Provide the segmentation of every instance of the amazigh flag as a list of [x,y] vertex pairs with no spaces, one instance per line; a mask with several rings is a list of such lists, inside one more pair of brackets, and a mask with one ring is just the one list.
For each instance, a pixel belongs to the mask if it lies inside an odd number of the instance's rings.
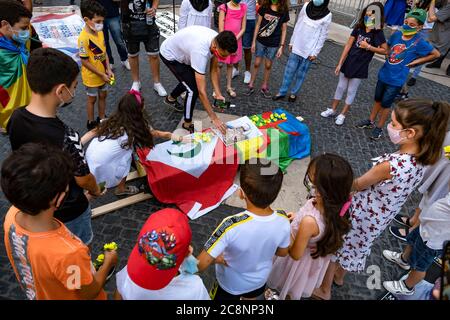
[[0,34],[0,123],[1,127],[5,128],[13,111],[19,107],[25,106],[29,103],[31,96],[31,92],[26,75],[26,66],[29,56],[29,52],[24,44],[17,44],[8,38]]
[[239,142],[236,144],[241,162],[253,158],[266,158],[278,164],[283,173],[293,160],[303,158],[309,156],[310,152],[311,142],[309,130],[307,126],[301,122],[288,112],[281,108],[276,109],[272,112],[267,112],[249,117],[263,134],[263,136],[248,140]]
[[[207,138],[194,139],[192,143],[177,143],[170,141],[159,144],[152,149],[141,149],[137,151],[140,161],[146,169],[149,185],[155,197],[162,203],[174,203],[193,220],[214,209],[237,190],[237,186],[233,184],[238,168],[237,154],[233,146],[226,147],[220,139],[210,133],[206,133]],[[203,134],[192,134],[197,137]]]

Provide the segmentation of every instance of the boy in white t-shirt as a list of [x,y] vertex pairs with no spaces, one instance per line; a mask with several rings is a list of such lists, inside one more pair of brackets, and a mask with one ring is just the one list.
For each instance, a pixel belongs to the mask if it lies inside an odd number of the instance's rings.
[[187,216],[178,210],[169,208],[154,213],[149,217],[140,232],[137,243],[130,254],[127,264],[116,276],[117,289],[115,293],[115,299],[134,300],[211,300],[200,276],[196,275],[198,262],[192,255],[192,249],[190,245],[192,234],[188,222]]
[[274,211],[270,206],[276,198],[280,190],[283,179],[283,174],[277,166],[270,163],[264,165],[258,160],[252,159],[241,167],[240,182],[241,186],[240,195],[241,199],[245,200],[247,211],[225,218],[213,233],[205,245],[204,249],[198,257],[199,263],[199,272],[204,271],[212,263],[216,264],[216,281],[210,293],[211,299],[220,300],[255,299],[263,294],[267,280],[272,268],[272,260],[274,256],[287,256],[290,242],[290,225],[288,217],[283,213]]

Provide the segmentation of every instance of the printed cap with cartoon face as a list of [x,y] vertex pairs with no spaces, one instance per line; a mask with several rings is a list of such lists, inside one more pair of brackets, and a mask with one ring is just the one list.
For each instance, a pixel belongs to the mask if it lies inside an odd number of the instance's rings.
[[127,267],[127,271],[130,278],[133,282],[144,289],[153,290],[158,290],[167,286],[176,275],[189,250],[189,246],[191,242],[192,235],[187,216],[180,211],[175,209],[168,208],[155,212],[148,218],[140,232],[137,243],[134,247],[128,260]]

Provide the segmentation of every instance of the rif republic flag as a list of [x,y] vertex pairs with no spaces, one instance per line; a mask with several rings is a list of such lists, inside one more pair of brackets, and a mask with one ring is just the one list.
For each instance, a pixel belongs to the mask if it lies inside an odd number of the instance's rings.
[[198,139],[190,143],[177,143],[170,141],[159,144],[152,149],[141,149],[137,151],[141,164],[145,167],[150,187],[156,198],[163,203],[174,203],[192,219],[198,218],[219,206],[221,202],[233,194],[238,188],[233,182],[237,172],[238,166],[237,154],[233,146],[226,147],[220,139],[213,135],[208,135],[207,139]]
[[281,169],[284,173],[293,160],[305,158],[310,155],[311,141],[308,127],[297,119],[291,114],[285,110],[280,108],[271,112],[267,112],[249,117],[257,127],[263,134],[261,137],[239,142],[235,145],[239,153],[240,161],[242,162],[251,158],[266,158],[275,162]]
[[29,103],[31,96],[31,90],[28,84],[26,73],[26,66],[29,56],[29,52],[24,44],[17,44],[8,38],[0,34],[0,118],[0,123],[1,127],[6,128],[7,123],[14,110],[19,107],[25,106]]

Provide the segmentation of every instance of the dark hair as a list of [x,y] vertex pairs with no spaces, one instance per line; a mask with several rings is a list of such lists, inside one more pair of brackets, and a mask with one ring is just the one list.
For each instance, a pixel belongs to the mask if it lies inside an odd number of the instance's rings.
[[69,155],[64,151],[49,144],[37,143],[28,143],[13,151],[2,164],[1,173],[1,187],[7,199],[16,207],[24,213],[32,215],[36,215],[43,211],[50,208],[50,202],[60,193],[65,192],[70,180],[73,176],[73,161]]
[[93,19],[96,15],[102,17],[106,17],[107,13],[105,9],[98,1],[88,0],[82,0],[80,5],[80,9],[82,17],[86,17],[89,19]]
[[[277,3],[278,9],[278,11],[276,12],[285,13],[289,11],[289,4],[287,0],[278,0],[278,5]],[[268,9],[269,9],[272,3],[271,4],[271,0],[262,0],[261,8]]]
[[79,74],[79,69],[77,64],[72,58],[58,50],[51,48],[40,48],[33,51],[30,57],[27,67],[27,77],[31,90],[36,93],[44,95],[50,93],[55,86],[61,84],[66,84],[69,88]]
[[340,212],[345,203],[349,201],[354,175],[350,164],[343,158],[337,155],[329,153],[315,157],[309,164],[306,175],[314,168],[315,175],[311,179],[321,197],[323,203],[324,211],[323,215],[325,223],[325,229],[322,237],[317,243],[317,251],[311,255],[313,258],[324,257],[335,252],[342,247],[344,239],[344,235],[349,232],[351,228],[351,224],[348,217],[348,213],[341,218]]
[[421,9],[428,10],[431,3],[431,0],[416,0],[415,3],[415,8]]
[[128,139],[122,146],[122,148],[129,149],[135,147],[143,148],[145,147],[152,148],[154,144],[152,136],[150,132],[149,118],[144,108],[144,102],[142,97],[142,102],[140,105],[133,94],[127,93],[120,100],[116,111],[105,121],[101,122],[97,130],[97,135],[100,141],[107,139],[116,139],[120,137],[126,132]]
[[215,38],[218,45],[221,49],[225,50],[231,54],[235,53],[237,50],[238,46],[236,37],[233,32],[226,30],[221,32]]
[[0,22],[3,20],[7,21],[11,26],[13,26],[20,21],[21,18],[31,18],[32,14],[23,4],[17,1],[9,0],[0,0]]
[[[274,202],[281,188],[283,177],[282,171],[274,164],[269,161],[265,164],[259,159],[251,158],[245,164],[241,165],[240,182],[241,187],[248,199],[252,204],[259,208],[267,208]],[[265,174],[264,170],[265,168],[268,172],[274,168],[278,169],[275,174]]]
[[369,7],[374,5],[380,8],[380,19],[381,17],[380,25],[380,29],[378,30],[383,30],[385,21],[384,12],[384,7],[382,3],[380,2],[373,2],[369,4],[368,4],[361,12],[360,16],[355,28],[365,30],[366,28],[364,21],[367,11]]
[[411,99],[399,102],[394,109],[394,113],[398,122],[401,124],[404,129],[421,127],[422,135],[418,138],[419,151],[416,155],[417,161],[424,165],[433,165],[438,161],[442,153],[442,148],[448,125],[450,110],[450,104],[444,101],[436,102],[426,99]]

